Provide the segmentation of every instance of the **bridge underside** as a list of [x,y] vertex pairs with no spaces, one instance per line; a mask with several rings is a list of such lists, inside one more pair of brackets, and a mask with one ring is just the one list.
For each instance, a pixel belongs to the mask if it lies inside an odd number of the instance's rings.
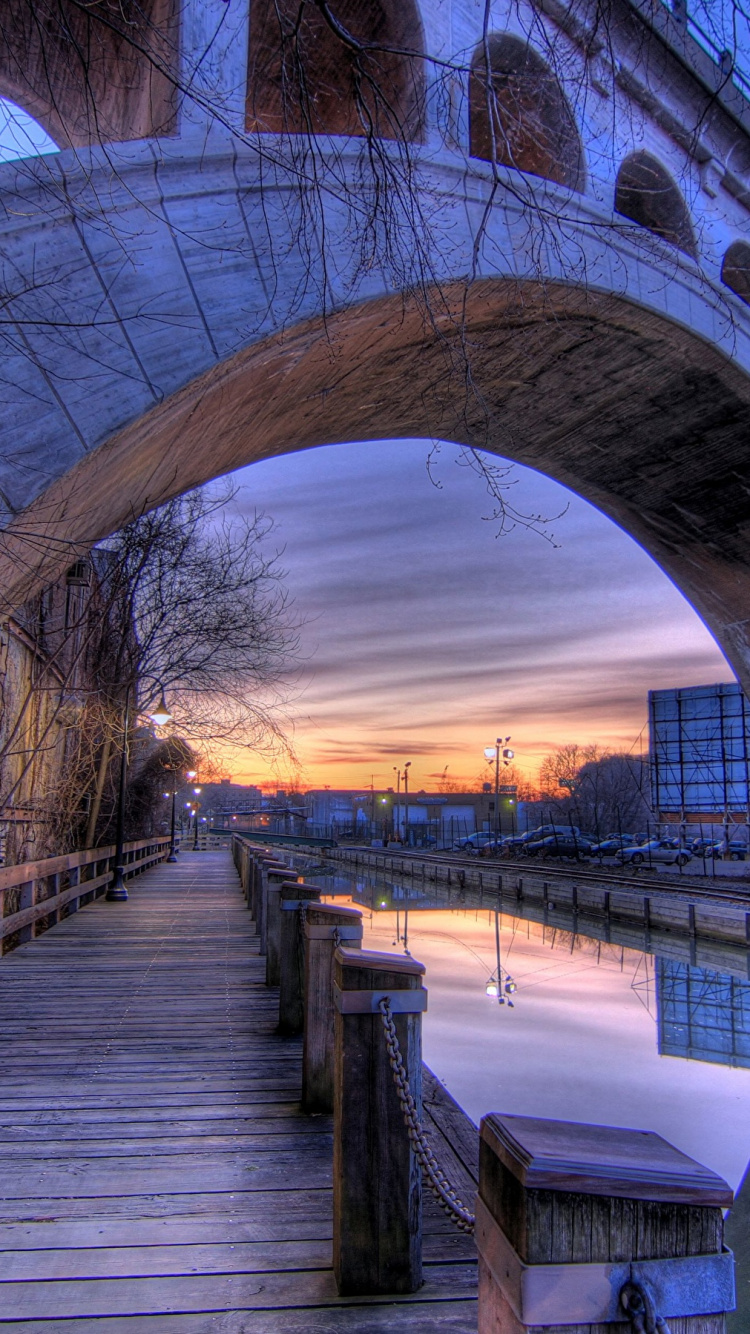
[[104,443],[55,484],[5,532],[0,574],[12,604],[70,562],[70,542],[86,548],[132,516],[180,492],[248,463],[319,444],[416,436],[473,444],[550,474],[598,506],[643,545],[693,602],[750,690],[748,529],[750,510],[746,463],[750,416],[750,378],[695,334],[629,302],[561,286],[488,280],[463,289],[435,297],[427,316],[417,301],[397,295],[350,308],[325,322],[311,321],[244,350],[213,369]]

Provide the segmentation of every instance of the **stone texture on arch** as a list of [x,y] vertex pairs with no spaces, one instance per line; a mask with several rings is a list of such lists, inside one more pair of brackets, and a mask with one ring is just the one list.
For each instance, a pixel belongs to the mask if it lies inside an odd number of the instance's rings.
[[750,305],[750,244],[738,240],[729,247],[724,257],[721,273],[722,281],[743,300],[746,304]]
[[621,165],[617,176],[615,192],[615,211],[628,218],[695,258],[697,253],[695,236],[686,203],[678,186],[660,161],[647,151],[639,151],[628,156]]
[[582,146],[575,120],[558,80],[539,54],[520,38],[507,33],[491,35],[488,42],[490,70],[489,74],[484,46],[477,48],[472,59],[469,87],[470,156],[500,163],[581,191],[585,182]]
[[364,135],[371,129],[379,138],[420,137],[424,86],[424,62],[407,54],[423,52],[422,28],[416,0],[330,0],[324,12],[310,0],[253,0],[251,7],[246,116],[246,129],[259,132]]
[[[253,345],[210,370],[118,432],[61,477],[6,530],[0,542],[0,584],[19,601],[58,572],[54,561],[70,563],[70,542],[85,549],[133,514],[244,464],[320,444],[410,436],[470,442],[543,471],[585,496],[639,541],[691,600],[731,659],[746,688],[750,688],[750,496],[736,481],[745,469],[750,417],[750,377],[696,334],[623,298],[516,280],[481,280],[472,285],[463,310],[461,284],[440,294],[456,306],[442,336],[426,328],[422,310],[399,294],[350,307],[323,323],[317,318]],[[471,337],[473,378],[482,399],[468,397],[459,353],[452,361],[446,343],[451,329]],[[33,550],[22,534],[34,532]]]
[[177,0],[94,0],[86,6],[66,0],[4,0],[0,38],[0,94],[27,110],[61,147],[82,147],[101,142],[121,142],[172,133],[175,122],[173,86],[163,69],[177,66]]

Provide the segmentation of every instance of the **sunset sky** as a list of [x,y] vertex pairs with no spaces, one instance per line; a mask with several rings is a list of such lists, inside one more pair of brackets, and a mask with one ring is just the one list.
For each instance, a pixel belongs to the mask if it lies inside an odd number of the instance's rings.
[[[274,517],[290,594],[303,621],[303,663],[290,713],[302,784],[313,787],[387,787],[394,782],[393,768],[411,759],[411,789],[435,787],[447,764],[447,778],[463,782],[491,776],[481,752],[500,735],[511,735],[519,765],[533,778],[544,755],[561,743],[594,741],[614,749],[646,748],[647,689],[734,679],[731,670],[700,619],[649,557],[609,519],[547,478],[517,466],[512,501],[521,510],[561,516],[549,525],[559,547],[522,528],[503,538],[485,517],[492,508],[481,481],[459,462],[458,448],[444,444],[435,471],[440,490],[427,477],[427,443],[407,440],[331,446],[256,464],[236,474],[242,508],[263,510]],[[227,761],[235,781],[290,783],[289,765],[272,770],[264,761],[234,754]]]

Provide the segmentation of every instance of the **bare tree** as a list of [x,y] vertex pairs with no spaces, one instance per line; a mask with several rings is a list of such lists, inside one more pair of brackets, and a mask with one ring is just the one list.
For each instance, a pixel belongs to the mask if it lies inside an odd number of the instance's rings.
[[565,823],[570,822],[601,839],[611,834],[642,832],[654,818],[650,803],[649,768],[648,761],[639,756],[602,750],[596,745],[582,746],[576,743],[568,743],[546,757],[541,766],[539,808]]
[[[31,779],[38,807],[59,846],[89,845],[108,837],[116,796],[116,763],[122,748],[125,705],[129,702],[133,730],[126,743],[132,748],[133,774],[148,770],[157,789],[165,779],[156,777],[155,746],[138,739],[138,717],[154,708],[166,692],[172,717],[162,760],[183,770],[196,758],[206,772],[213,764],[211,753],[218,745],[291,755],[282,713],[293,679],[297,631],[283,585],[278,553],[264,551],[273,526],[267,516],[230,514],[233,488],[194,491],[147,515],[136,518],[91,556],[97,577],[95,601],[82,605],[74,619],[64,621],[22,696],[8,703],[6,726],[0,740],[1,804],[7,808]],[[48,749],[57,759],[41,770],[39,758]]]

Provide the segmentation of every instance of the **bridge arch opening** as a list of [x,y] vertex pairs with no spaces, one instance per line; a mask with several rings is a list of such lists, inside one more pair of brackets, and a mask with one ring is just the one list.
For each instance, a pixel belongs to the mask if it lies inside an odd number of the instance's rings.
[[58,152],[58,145],[37,121],[15,103],[0,96],[0,162],[46,155]]
[[510,34],[492,34],[488,39],[489,72],[487,54],[483,45],[477,48],[472,59],[469,87],[470,155],[474,157],[499,163],[580,191],[584,190],[585,178],[582,145],[574,117],[558,80],[541,56],[528,43]]
[[728,249],[724,257],[721,273],[722,282],[747,304],[750,305],[750,245],[744,242],[739,241],[733,243]]
[[[750,376],[698,334],[622,297],[556,284],[489,279],[442,289],[439,297],[449,317],[443,330],[426,329],[422,306],[394,293],[310,320],[247,347],[200,375],[59,472],[58,477],[4,532],[0,546],[0,586],[17,605],[71,564],[71,549],[83,551],[131,518],[181,492],[253,462],[325,444],[411,438],[469,444],[520,462],[561,482],[613,519],[655,559],[702,616],[746,686],[750,687],[750,567],[747,555],[748,498],[736,478],[750,428]],[[465,340],[471,345],[474,392],[468,392],[460,355]],[[461,338],[446,361],[450,337]]]
[[615,190],[615,211],[685,252],[693,258],[697,257],[696,241],[687,205],[676,183],[661,162],[646,150],[633,153],[624,160],[618,172]]
[[330,9],[330,18],[309,0],[253,0],[251,7],[246,115],[246,130],[264,133],[321,134],[364,136],[370,133],[385,139],[417,139],[421,134],[424,86],[422,27],[416,0],[338,0]]
[[83,147],[102,142],[120,142],[173,133],[175,125],[174,86],[169,74],[177,65],[176,7],[172,0],[119,0],[116,6],[83,5],[73,0],[58,0],[39,9],[25,0],[6,0],[0,32],[0,94],[27,111],[59,146]]

